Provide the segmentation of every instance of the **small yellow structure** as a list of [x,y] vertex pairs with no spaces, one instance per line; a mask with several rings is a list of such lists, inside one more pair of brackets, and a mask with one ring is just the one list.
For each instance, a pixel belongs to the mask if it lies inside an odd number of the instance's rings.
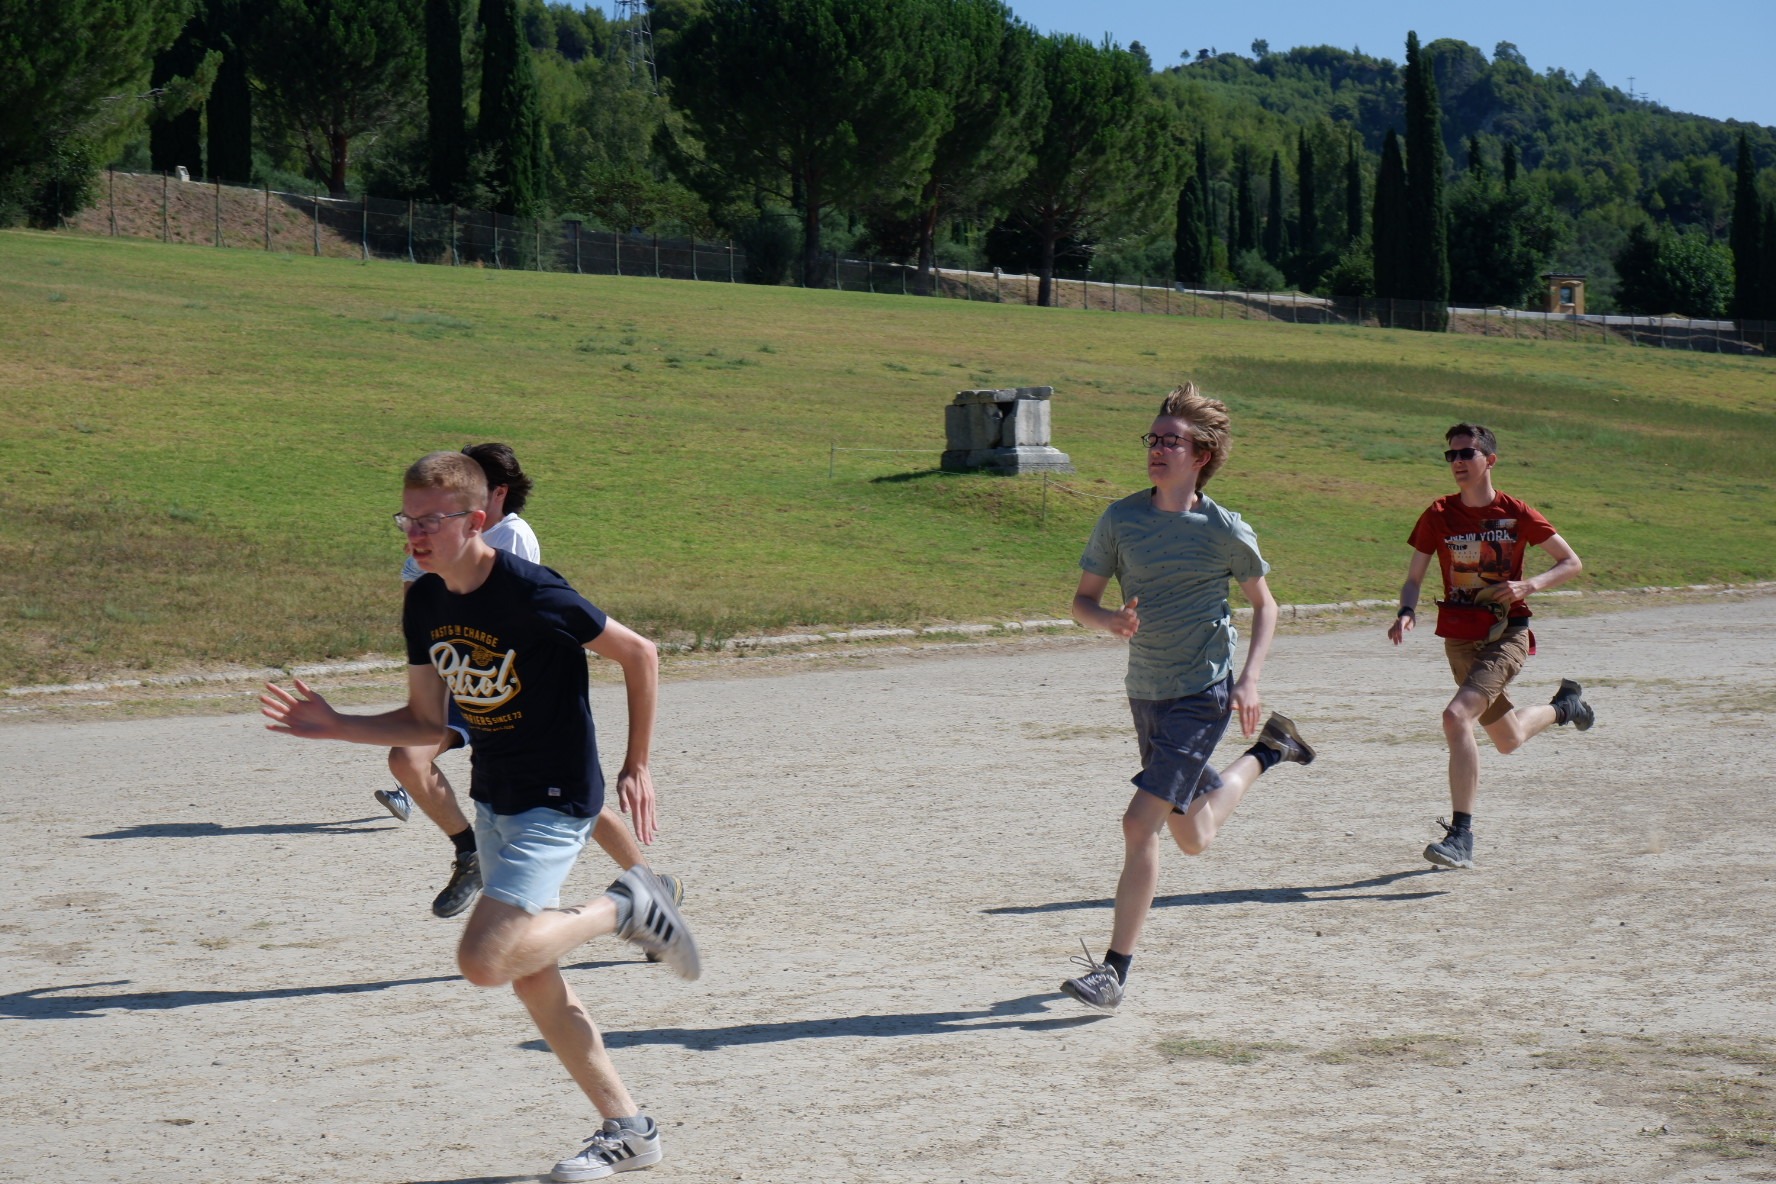
[[1547,284],[1547,312],[1558,314],[1585,315],[1584,283],[1586,278],[1584,274],[1546,273],[1542,277]]

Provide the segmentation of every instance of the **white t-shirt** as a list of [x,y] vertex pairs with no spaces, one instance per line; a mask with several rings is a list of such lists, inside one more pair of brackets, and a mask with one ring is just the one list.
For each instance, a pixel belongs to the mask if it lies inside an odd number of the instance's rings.
[[[484,538],[489,545],[535,563],[540,563],[540,546],[531,526],[517,514],[506,514],[499,523],[484,530]],[[411,583],[424,574],[412,557],[407,556],[400,571],[403,583]]]

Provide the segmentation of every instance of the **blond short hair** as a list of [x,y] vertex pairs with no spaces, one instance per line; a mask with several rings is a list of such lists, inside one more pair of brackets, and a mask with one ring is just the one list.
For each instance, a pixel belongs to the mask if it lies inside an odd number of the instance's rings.
[[404,475],[404,490],[443,490],[456,496],[463,510],[485,509],[488,495],[487,479],[480,464],[474,459],[459,452],[439,451],[427,454],[411,465]]
[[1194,451],[1209,454],[1209,459],[1198,472],[1196,487],[1200,491],[1226,461],[1231,454],[1231,435],[1230,418],[1226,407],[1221,401],[1204,396],[1192,381],[1185,381],[1165,397],[1157,414],[1182,419],[1190,426]]

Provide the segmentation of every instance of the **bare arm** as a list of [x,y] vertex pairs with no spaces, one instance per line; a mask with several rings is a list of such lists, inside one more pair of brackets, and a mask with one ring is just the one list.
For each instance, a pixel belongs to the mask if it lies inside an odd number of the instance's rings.
[[1108,577],[1083,572],[1071,606],[1071,615],[1076,622],[1089,629],[1101,630],[1126,639],[1132,637],[1139,630],[1138,596],[1131,599],[1118,610],[1112,611],[1102,607],[1101,601],[1108,584]]
[[1582,569],[1582,562],[1570,545],[1558,533],[1539,545],[1556,561],[1553,566],[1539,575],[1527,580],[1507,581],[1488,586],[1477,595],[1477,599],[1494,600],[1507,605],[1524,600],[1535,593],[1552,589],[1576,576]]
[[1250,736],[1259,728],[1262,703],[1258,688],[1264,662],[1273,639],[1277,621],[1277,605],[1264,577],[1260,576],[1240,583],[1240,588],[1252,607],[1253,612],[1251,632],[1245,664],[1233,690],[1233,710],[1238,714],[1243,735]]
[[617,781],[620,807],[630,814],[638,840],[651,845],[657,834],[655,795],[649,765],[658,694],[658,653],[654,643],[613,619],[607,619],[604,630],[585,647],[597,655],[616,661],[623,671],[628,712],[627,750]]
[[409,699],[406,705],[389,712],[372,715],[350,715],[339,712],[300,679],[293,679],[295,694],[269,682],[260,698],[268,730],[302,738],[338,740],[389,747],[412,746],[438,742],[445,728],[445,684],[430,664],[408,666]]
[[1414,551],[1406,579],[1400,591],[1400,607],[1414,611],[1398,614],[1389,628],[1387,636],[1396,645],[1401,644],[1405,634],[1415,628],[1417,607],[1424,578],[1434,553]]

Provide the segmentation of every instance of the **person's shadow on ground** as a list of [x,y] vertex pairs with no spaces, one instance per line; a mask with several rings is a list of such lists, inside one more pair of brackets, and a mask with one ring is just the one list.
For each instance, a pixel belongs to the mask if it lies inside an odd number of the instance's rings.
[[[224,826],[216,822],[157,823],[139,824],[110,831],[82,836],[91,840],[216,837],[246,835],[358,834],[372,834],[397,828],[386,815],[375,815],[362,818],[325,822],[275,824],[271,823],[241,826]],[[363,824],[381,822],[387,825],[368,827]]]
[[[1426,867],[1341,884],[1210,891],[1159,896],[1153,902],[1153,908],[1189,907],[1238,904],[1292,904],[1343,901],[1397,902],[1419,900],[1447,894],[1444,889],[1412,892],[1363,892],[1357,890],[1389,886],[1404,879],[1437,873],[1438,869]],[[1087,909],[1113,909],[1113,897],[1028,905],[1006,906],[983,909],[984,913],[994,915],[1023,915]]]

